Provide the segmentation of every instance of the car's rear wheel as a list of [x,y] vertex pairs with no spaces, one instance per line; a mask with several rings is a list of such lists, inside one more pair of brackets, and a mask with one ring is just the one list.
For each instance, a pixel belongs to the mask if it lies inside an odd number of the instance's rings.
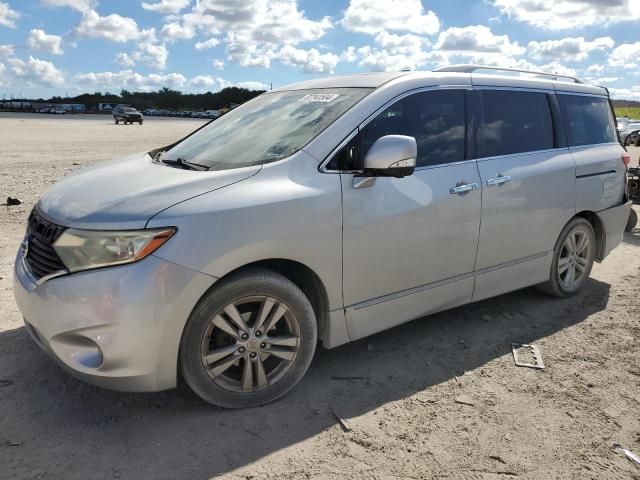
[[116,118],[114,118],[114,121],[116,125],[119,124],[119,120]]
[[541,291],[557,297],[566,297],[576,294],[583,286],[590,274],[595,257],[596,247],[595,235],[591,225],[585,218],[577,217],[572,220],[565,226],[558,239],[555,246],[549,281],[537,286]]
[[223,281],[205,295],[189,318],[182,337],[180,351],[180,363],[184,379],[194,392],[209,403],[228,408],[252,407],[268,403],[282,396],[300,381],[312,360],[317,340],[317,329],[314,311],[308,299],[300,289],[284,276],[270,270],[256,269],[237,274]]
[[633,230],[637,224],[638,220],[637,214],[635,210],[631,207],[627,223],[625,229],[625,231],[629,232]]

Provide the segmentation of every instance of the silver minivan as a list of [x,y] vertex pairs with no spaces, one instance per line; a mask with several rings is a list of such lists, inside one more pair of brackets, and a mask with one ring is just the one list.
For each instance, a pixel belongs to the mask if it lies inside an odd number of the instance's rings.
[[279,398],[303,378],[319,342],[327,349],[429,314],[533,285],[557,297],[573,295],[585,284],[594,261],[601,261],[621,242],[630,207],[625,191],[628,156],[620,144],[607,89],[582,84],[579,80],[536,73],[528,76],[480,73],[484,67],[462,65],[431,72],[378,73],[310,80],[262,94],[172,145],[88,168],[68,177],[47,191],[34,207],[15,264],[15,296],[30,335],[41,348],[72,374],[102,387],[131,391],[156,391],[175,387],[180,377],[205,401],[227,407],[257,406]]

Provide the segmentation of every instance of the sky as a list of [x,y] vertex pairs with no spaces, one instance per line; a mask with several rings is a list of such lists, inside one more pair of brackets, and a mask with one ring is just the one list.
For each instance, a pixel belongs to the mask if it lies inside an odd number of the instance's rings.
[[586,82],[609,87],[614,98],[640,100],[640,0],[252,0],[0,0],[0,98],[66,96],[86,92],[152,91],[165,87],[191,92],[217,91],[227,86],[268,89],[319,76],[408,69],[429,70],[451,63],[474,63],[530,69],[577,76]]

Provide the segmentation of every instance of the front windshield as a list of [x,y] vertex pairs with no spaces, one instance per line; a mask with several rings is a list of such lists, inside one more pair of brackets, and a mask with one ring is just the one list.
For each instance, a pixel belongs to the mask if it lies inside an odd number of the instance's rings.
[[136,109],[132,108],[126,108],[124,109],[125,113],[136,113]]
[[183,161],[204,166],[212,170],[219,170],[267,163],[287,157],[299,150],[351,107],[369,93],[372,89],[362,88],[335,88],[333,89],[314,89],[265,93],[227,113],[204,128],[198,131],[165,153],[164,158],[175,161],[179,159]]

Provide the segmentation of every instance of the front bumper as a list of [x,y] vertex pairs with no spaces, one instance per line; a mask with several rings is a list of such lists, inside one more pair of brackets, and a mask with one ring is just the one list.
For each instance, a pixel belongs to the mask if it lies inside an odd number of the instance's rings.
[[40,347],[73,375],[95,385],[116,390],[133,391],[157,391],[175,387],[177,382],[178,349],[183,328],[194,306],[216,279],[151,255],[143,260],[129,265],[100,269],[61,276],[37,285],[28,271],[20,251],[15,263],[14,278],[14,295],[31,336]]

